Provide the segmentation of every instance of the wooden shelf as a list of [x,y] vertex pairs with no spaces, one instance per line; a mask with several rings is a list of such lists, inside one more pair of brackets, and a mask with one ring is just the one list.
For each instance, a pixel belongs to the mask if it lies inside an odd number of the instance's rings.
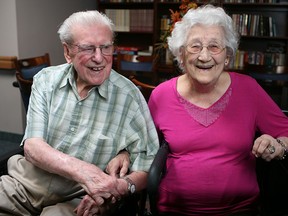
[[[217,0],[209,1],[206,3],[222,6],[229,15],[236,14],[258,14],[272,17],[275,22],[276,30],[276,36],[271,37],[267,36],[241,36],[239,49],[245,51],[255,51],[264,52],[271,44],[278,43],[283,45],[285,57],[285,67],[288,63],[288,30],[287,26],[288,14],[288,3],[227,3],[222,0]],[[153,31],[149,32],[139,32],[135,31],[125,32],[117,32],[116,41],[117,45],[134,46],[139,46],[148,47],[149,45],[153,45],[159,41],[161,30],[160,32],[161,19],[163,15],[170,17],[170,8],[174,11],[179,10],[180,2],[163,2],[160,0],[155,0],[152,2],[135,2],[121,3],[102,1],[98,0],[99,10],[103,12],[107,9],[142,9],[153,10]],[[165,76],[165,72],[168,78],[169,77],[174,74],[175,66],[158,64],[156,67],[158,72]],[[244,69],[238,68],[236,72],[243,72]],[[197,2],[198,5],[205,4]]]

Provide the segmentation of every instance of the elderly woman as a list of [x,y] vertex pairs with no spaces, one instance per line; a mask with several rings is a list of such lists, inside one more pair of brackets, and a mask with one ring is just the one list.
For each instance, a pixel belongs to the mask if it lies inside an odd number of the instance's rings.
[[[158,203],[159,212],[164,215],[214,215],[232,215],[251,216],[257,215],[259,192],[255,170],[256,157],[260,157],[267,161],[283,159],[286,155],[288,144],[288,119],[274,102],[252,77],[232,72],[227,72],[223,70],[234,55],[238,45],[238,36],[235,30],[231,19],[222,8],[208,5],[188,11],[181,21],[177,22],[171,36],[168,40],[169,47],[183,72],[181,76],[174,78],[159,85],[153,92],[149,101],[149,106],[155,124],[160,136],[164,138],[169,144],[170,152],[167,162],[167,171],[161,183],[159,190],[160,195]],[[255,141],[256,132],[262,133]]]

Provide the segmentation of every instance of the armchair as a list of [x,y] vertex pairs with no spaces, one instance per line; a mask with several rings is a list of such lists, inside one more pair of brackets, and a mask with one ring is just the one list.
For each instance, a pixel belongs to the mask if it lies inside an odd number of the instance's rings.
[[42,69],[46,67],[50,66],[50,58],[48,53],[46,53],[42,56],[40,56],[22,59],[17,60],[16,69],[16,81],[13,82],[13,86],[19,88],[24,106],[25,108],[26,113],[28,109],[28,105],[31,92],[31,88],[33,81],[33,76],[37,73]]

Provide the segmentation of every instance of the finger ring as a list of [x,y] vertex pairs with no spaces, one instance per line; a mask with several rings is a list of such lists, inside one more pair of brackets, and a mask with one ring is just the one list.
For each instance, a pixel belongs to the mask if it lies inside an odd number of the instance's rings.
[[271,145],[269,145],[267,149],[268,149],[269,153],[272,154],[275,152],[275,147]]

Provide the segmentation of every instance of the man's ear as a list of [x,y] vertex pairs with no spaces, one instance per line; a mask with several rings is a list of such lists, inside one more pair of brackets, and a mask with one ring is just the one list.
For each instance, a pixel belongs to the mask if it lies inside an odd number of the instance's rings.
[[65,43],[63,43],[64,52],[64,56],[68,64],[69,62],[69,64],[72,63],[72,58],[71,53],[67,44]]

